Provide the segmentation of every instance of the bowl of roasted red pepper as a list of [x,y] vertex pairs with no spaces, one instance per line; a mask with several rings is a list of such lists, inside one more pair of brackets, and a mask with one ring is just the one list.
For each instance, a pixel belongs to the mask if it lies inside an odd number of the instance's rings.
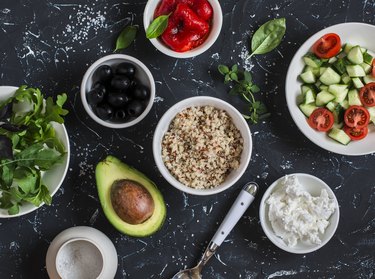
[[159,21],[157,26],[163,26],[161,34],[156,34],[157,38],[151,38],[150,41],[158,50],[167,55],[178,58],[187,58],[196,56],[204,52],[212,46],[220,34],[223,19],[222,12],[219,1],[215,0],[149,0],[145,8],[143,20],[146,32],[155,20]]

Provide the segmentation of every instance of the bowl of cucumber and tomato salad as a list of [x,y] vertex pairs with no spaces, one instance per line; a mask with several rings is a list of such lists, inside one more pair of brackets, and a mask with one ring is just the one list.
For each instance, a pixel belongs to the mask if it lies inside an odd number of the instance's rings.
[[375,40],[367,34],[375,34],[375,26],[362,23],[344,23],[332,26],[318,32],[308,39],[298,50],[292,60],[289,67],[286,80],[286,96],[288,108],[294,121],[303,134],[320,147],[332,152],[345,155],[362,155],[375,153],[375,91]]

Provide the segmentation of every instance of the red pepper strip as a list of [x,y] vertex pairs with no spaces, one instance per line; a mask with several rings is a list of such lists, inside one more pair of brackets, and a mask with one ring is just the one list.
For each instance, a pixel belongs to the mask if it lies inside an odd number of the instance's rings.
[[159,4],[155,10],[154,14],[154,18],[156,18],[162,15],[166,15],[174,11],[179,0],[162,0]]
[[179,3],[176,8],[175,12],[171,16],[168,21],[168,25],[161,37],[165,44],[169,46],[173,50],[178,52],[182,52],[187,51],[199,45],[203,42],[209,31],[210,27],[208,23],[201,19],[195,14],[193,10],[183,3]]
[[175,10],[178,3],[182,3],[186,4],[202,19],[206,21],[210,21],[212,17],[213,13],[213,10],[210,4],[207,0],[162,0],[156,9],[154,14],[154,18],[155,18],[161,15],[166,15],[173,12]]

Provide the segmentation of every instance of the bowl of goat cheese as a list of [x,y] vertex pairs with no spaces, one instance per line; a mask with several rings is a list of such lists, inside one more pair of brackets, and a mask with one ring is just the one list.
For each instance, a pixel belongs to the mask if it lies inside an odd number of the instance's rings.
[[339,206],[335,195],[329,186],[322,180],[312,175],[301,173],[298,173],[284,176],[275,181],[266,191],[261,201],[259,213],[262,227],[266,235],[277,247],[290,253],[301,254],[309,253],[317,250],[323,247],[333,236],[338,226],[339,220]]

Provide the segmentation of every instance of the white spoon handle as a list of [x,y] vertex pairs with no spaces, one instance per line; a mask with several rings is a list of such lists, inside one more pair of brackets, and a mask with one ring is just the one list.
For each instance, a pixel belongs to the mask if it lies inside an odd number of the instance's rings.
[[219,247],[225,239],[242,216],[250,205],[254,199],[258,189],[258,185],[254,182],[248,182],[244,187],[235,201],[222,223],[213,237],[211,241]]

